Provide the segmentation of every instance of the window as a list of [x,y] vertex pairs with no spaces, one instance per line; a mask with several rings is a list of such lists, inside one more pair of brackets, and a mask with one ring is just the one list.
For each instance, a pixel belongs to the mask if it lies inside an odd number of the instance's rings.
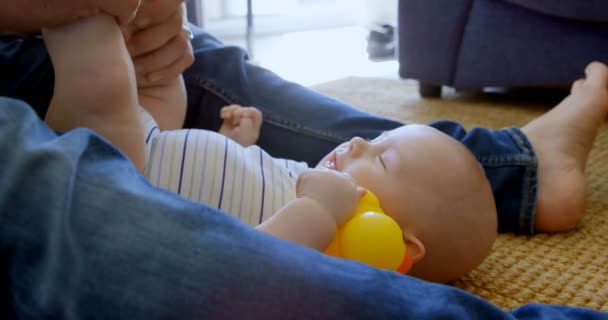
[[[361,0],[252,0],[253,6],[255,33],[259,35],[316,29],[350,26],[357,24],[360,7]],[[220,37],[227,37],[244,36],[246,27],[247,0],[190,0],[201,2],[203,22],[205,28],[213,34]]]

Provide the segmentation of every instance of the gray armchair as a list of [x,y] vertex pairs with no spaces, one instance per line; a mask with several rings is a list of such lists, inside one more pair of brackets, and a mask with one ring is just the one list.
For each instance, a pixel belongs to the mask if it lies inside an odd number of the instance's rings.
[[608,63],[608,1],[603,0],[399,0],[399,23],[398,30],[400,77],[420,80],[420,94],[427,97],[436,97],[440,95],[442,86],[449,86],[458,89],[480,89],[486,87],[564,87],[583,75],[582,71],[589,62],[596,60]]

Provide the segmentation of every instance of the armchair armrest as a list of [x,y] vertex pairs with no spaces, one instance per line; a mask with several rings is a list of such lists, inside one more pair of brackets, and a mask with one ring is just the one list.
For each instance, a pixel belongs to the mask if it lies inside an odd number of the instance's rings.
[[579,20],[591,22],[608,23],[608,1],[604,0],[520,0],[504,0],[507,2],[520,6],[545,14],[563,18]]

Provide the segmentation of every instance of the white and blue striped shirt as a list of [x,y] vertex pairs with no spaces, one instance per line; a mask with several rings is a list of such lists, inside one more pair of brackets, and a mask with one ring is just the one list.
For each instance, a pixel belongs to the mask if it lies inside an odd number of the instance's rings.
[[237,217],[244,222],[252,226],[256,226],[267,219],[295,197],[295,185],[298,175],[307,168],[307,163],[290,160],[274,158],[257,146],[244,147],[230,139],[218,133],[206,130],[188,129],[160,132],[153,118],[146,112],[142,110],[141,114],[144,122],[146,140],[147,156],[144,175],[154,186],[175,192],[184,197],[216,207]]

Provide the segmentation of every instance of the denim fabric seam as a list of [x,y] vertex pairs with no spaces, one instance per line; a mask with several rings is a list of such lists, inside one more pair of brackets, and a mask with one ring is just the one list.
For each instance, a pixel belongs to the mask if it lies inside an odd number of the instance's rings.
[[510,137],[522,152],[521,154],[492,157],[482,157],[477,160],[485,167],[503,167],[507,165],[525,167],[524,181],[522,181],[522,205],[519,210],[519,232],[527,234],[534,234],[534,223],[537,180],[537,170],[538,160],[532,146],[525,135],[516,127],[503,128],[503,132]]
[[301,134],[305,134],[320,139],[335,143],[341,143],[348,140],[350,138],[336,135],[331,132],[323,130],[315,129],[297,124],[276,116],[270,112],[264,113],[264,121],[272,125],[296,132]]
[[506,130],[521,148],[526,151],[532,160],[526,167],[526,177],[523,188],[525,193],[524,197],[523,206],[520,218],[520,231],[523,233],[533,234],[534,232],[535,204],[530,202],[536,201],[537,195],[537,177],[538,159],[531,144],[523,132],[519,128],[511,127]]
[[[331,142],[342,143],[350,138],[339,136],[327,131],[323,131],[303,126],[286,120],[273,114],[266,110],[264,113],[263,121],[268,124],[298,133],[303,134]],[[201,89],[205,90],[217,96],[228,104],[238,104],[245,105],[244,101],[241,101],[234,95],[219,87],[212,80],[204,80],[197,77],[188,77],[184,76],[184,80],[187,86],[196,86]]]
[[208,91],[217,96],[229,104],[232,103],[239,104],[243,104],[239,100],[224,90],[215,85],[212,81],[208,80],[203,80],[197,77],[192,77],[184,76],[184,80],[187,86],[195,86],[203,89]]

